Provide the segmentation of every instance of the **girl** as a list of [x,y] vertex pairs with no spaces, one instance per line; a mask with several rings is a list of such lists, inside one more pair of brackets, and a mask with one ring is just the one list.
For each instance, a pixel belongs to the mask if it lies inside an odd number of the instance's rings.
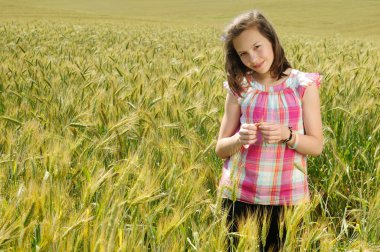
[[[223,199],[223,207],[229,211],[227,221],[231,224],[229,232],[237,232],[237,219],[247,215],[248,211],[258,214],[271,213],[268,235],[265,241],[261,241],[261,248],[266,251],[270,248],[278,251],[283,244],[285,233],[280,234],[278,224],[284,207],[300,204],[309,200],[309,193],[306,172],[306,155],[318,156],[322,151],[323,147],[322,127],[318,89],[320,85],[321,77],[318,73],[308,73],[293,69],[285,56],[284,51],[272,26],[262,14],[255,10],[238,16],[227,28],[225,34],[225,45],[226,59],[225,66],[228,81],[224,83],[227,93],[225,104],[225,109],[216,146],[216,154],[221,158],[226,159],[223,168],[219,189]],[[229,245],[229,250],[237,243],[236,238],[234,243]]]

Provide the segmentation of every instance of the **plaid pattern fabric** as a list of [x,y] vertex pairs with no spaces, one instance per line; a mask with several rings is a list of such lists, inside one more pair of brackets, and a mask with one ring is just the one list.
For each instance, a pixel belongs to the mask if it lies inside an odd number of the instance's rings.
[[[225,160],[219,187],[222,197],[254,204],[273,205],[293,205],[310,200],[306,173],[307,169],[306,156],[301,154],[281,143],[271,144],[264,143],[259,132],[258,141],[247,149],[243,147],[236,153]],[[301,99],[307,87],[311,85],[320,86],[321,76],[317,73],[306,73],[293,69],[287,79],[281,83],[274,86],[266,87],[255,81],[244,79],[242,85],[245,91],[238,99],[241,109],[240,123],[274,122],[290,126],[299,134],[304,134]],[[232,94],[226,81],[223,86]]]

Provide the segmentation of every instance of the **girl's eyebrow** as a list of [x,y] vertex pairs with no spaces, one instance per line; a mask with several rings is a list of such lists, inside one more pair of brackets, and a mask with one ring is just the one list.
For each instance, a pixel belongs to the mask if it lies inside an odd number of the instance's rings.
[[[258,41],[256,42],[255,42],[251,45],[254,46],[258,43],[260,42]],[[238,55],[239,54],[243,52],[246,52],[244,51],[237,51]]]

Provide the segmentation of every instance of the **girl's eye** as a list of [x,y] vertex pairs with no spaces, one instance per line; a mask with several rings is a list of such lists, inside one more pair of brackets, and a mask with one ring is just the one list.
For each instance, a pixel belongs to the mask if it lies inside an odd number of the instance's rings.
[[261,47],[261,45],[256,45],[255,48],[257,49]]
[[246,53],[242,53],[238,56],[242,57],[246,55]]

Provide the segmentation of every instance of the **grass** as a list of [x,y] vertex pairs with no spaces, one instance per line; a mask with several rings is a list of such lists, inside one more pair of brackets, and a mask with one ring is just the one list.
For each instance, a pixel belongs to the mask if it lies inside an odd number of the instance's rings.
[[40,0],[27,1],[23,0],[18,0],[11,2],[0,0],[0,20],[29,19],[62,19],[66,22],[78,22],[78,20],[85,20],[89,21],[98,20],[105,22],[121,22],[133,23],[137,21],[151,23],[164,23],[168,25],[178,24],[204,26],[213,26],[220,31],[236,15],[247,10],[255,8],[263,11],[275,25],[276,29],[284,36],[290,35],[306,35],[322,37],[341,36],[347,38],[360,38],[379,39],[380,29],[380,2],[368,0],[362,1],[325,0],[319,1],[314,0],[308,1],[297,0],[293,1],[279,0],[254,1],[250,0],[234,1],[230,0],[220,1],[211,0],[205,1],[166,0],[156,1],[148,0],[132,1],[111,0],[106,2],[98,0],[91,1],[87,0],[76,1],[70,0],[54,0],[50,1]]

